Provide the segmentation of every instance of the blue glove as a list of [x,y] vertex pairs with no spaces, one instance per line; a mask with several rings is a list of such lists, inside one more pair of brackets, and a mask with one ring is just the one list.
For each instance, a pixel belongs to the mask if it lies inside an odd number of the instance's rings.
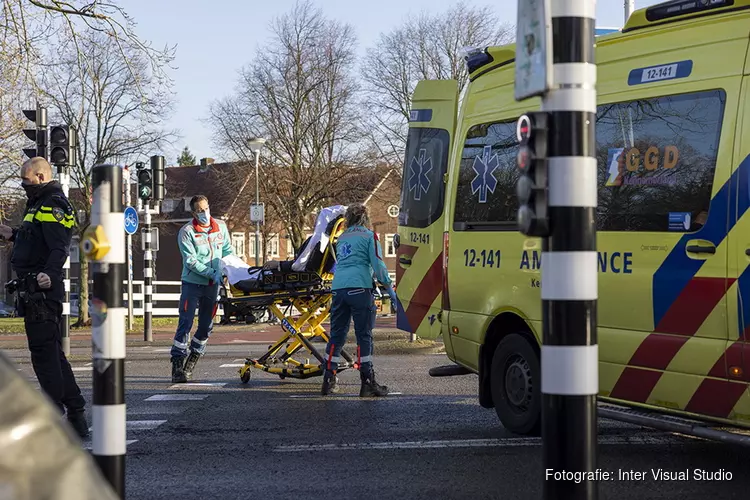
[[213,280],[214,284],[221,284],[222,282],[222,274],[221,270],[214,270],[213,275],[211,279]]

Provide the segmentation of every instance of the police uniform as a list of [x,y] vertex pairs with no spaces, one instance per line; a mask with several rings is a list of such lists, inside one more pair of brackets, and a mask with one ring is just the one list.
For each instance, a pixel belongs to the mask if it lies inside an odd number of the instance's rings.
[[[49,289],[38,289],[36,296],[24,301],[19,305],[23,312],[26,333],[33,367],[41,387],[62,413],[67,408],[67,416],[80,435],[87,435],[83,414],[85,402],[62,348],[62,304],[64,297],[63,266],[67,259],[75,220],[73,208],[56,180],[40,186],[34,196],[28,200],[21,228],[13,230],[11,240],[14,244],[11,259],[12,268],[18,277],[23,278],[31,273],[45,273],[50,277],[51,285]],[[35,284],[37,280],[28,280]]]

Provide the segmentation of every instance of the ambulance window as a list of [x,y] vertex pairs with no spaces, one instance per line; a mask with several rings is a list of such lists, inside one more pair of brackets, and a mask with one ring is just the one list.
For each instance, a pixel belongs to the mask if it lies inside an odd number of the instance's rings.
[[599,106],[596,125],[599,187],[598,229],[603,231],[690,232],[697,230],[709,207],[726,95],[721,89],[696,93],[661,97]]
[[450,139],[449,134],[446,130],[429,128],[411,128],[407,139],[399,217],[399,225],[418,228],[428,227],[442,215],[444,203],[444,184],[443,180],[448,160]]
[[516,183],[518,179],[518,171],[516,167],[516,157],[518,146],[516,135],[516,121],[481,124],[471,127],[468,132],[463,147],[457,191],[454,224],[454,230],[465,230],[472,229],[515,230],[518,205],[516,194]]

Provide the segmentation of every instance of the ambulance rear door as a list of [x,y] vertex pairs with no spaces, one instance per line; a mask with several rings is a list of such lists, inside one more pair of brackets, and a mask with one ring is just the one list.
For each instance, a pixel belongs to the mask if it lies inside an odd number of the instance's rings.
[[409,120],[409,131],[406,147],[400,205],[398,235],[393,239],[397,257],[396,279],[398,300],[397,327],[402,330],[414,333],[423,338],[434,339],[441,333],[441,324],[438,318],[441,307],[443,280],[443,246],[445,191],[450,150],[456,119],[458,95],[458,83],[454,80],[430,80],[418,82],[414,92]]

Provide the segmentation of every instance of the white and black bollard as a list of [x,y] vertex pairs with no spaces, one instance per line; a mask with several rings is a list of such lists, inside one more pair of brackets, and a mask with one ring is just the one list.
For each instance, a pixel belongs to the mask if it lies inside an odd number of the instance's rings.
[[93,422],[92,453],[102,472],[121,499],[125,497],[126,418],[124,367],[126,354],[126,339],[125,330],[126,310],[123,306],[122,282],[125,276],[126,250],[123,226],[124,220],[122,197],[122,168],[112,165],[96,165],[92,171],[93,201],[91,212],[91,223],[83,238],[82,249],[91,260],[93,279],[93,290],[91,297],[93,380],[92,418]]
[[[70,303],[70,292],[71,288],[70,283],[70,257],[69,254],[63,266],[64,299],[63,301],[61,339],[62,349],[66,356],[70,356],[70,316],[71,312]],[[69,195],[69,183],[70,179],[67,166],[57,166],[58,179],[66,199]]]
[[144,204],[144,229],[141,235],[143,239],[144,247],[144,251],[143,255],[144,261],[143,273],[144,279],[143,293],[144,323],[144,341],[150,342],[153,340],[152,331],[152,300],[153,288],[152,281],[153,273],[152,256],[153,258],[151,240],[152,236],[151,227],[151,216],[150,201],[146,200]]
[[[543,343],[541,351],[542,432],[545,479],[544,499],[598,499],[596,475],[597,453],[597,416],[598,370],[597,319],[598,280],[596,235],[597,169],[595,138],[596,103],[595,24],[595,0],[520,0],[516,56],[516,99],[521,100],[536,95],[542,96],[541,112],[525,114],[518,122],[519,150],[518,165],[523,174],[518,184],[520,229],[524,234],[542,237],[541,287]],[[553,480],[554,474],[565,471],[583,474],[583,481]]]

